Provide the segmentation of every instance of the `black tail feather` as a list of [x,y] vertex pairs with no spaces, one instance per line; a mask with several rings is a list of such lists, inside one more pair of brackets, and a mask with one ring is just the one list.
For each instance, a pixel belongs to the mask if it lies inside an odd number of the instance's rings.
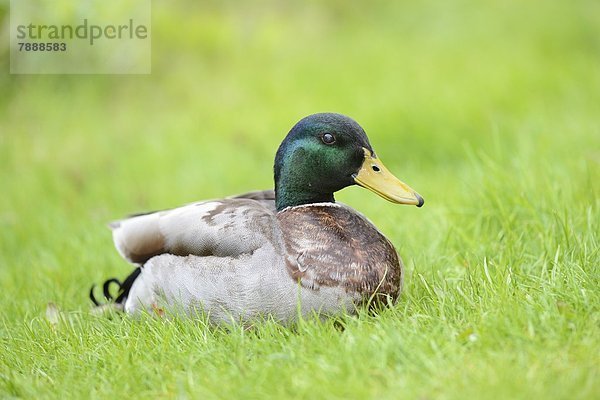
[[104,296],[107,301],[110,301],[114,299],[110,292],[110,288],[111,284],[115,283],[118,287],[118,291],[120,292],[121,288],[121,283],[118,279],[114,278],[110,278],[103,283],[103,292]]
[[120,285],[120,293],[115,301],[122,305],[127,298],[130,292],[132,286],[134,282],[141,273],[141,267],[134,270]]
[[92,302],[93,302],[96,307],[100,306],[100,304],[96,299],[94,293],[94,289],[96,285],[94,283],[90,289],[89,296],[89,297]]
[[[109,302],[113,302],[117,304],[124,304],[128,296],[132,286],[135,280],[141,272],[141,267],[138,267],[122,282],[115,278],[111,278],[107,280],[103,283],[103,292],[105,299]],[[89,293],[89,297],[93,304],[97,307],[103,305],[99,302],[98,302],[94,294],[94,290],[96,285],[94,284],[91,288]],[[118,287],[118,293],[116,299],[110,292],[110,287],[115,283]]]

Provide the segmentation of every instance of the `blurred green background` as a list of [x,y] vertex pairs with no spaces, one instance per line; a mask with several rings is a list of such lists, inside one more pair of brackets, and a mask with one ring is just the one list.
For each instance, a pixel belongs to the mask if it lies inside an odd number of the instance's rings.
[[[4,370],[13,369],[29,345],[26,327],[52,300],[65,310],[88,311],[87,288],[107,276],[124,276],[130,268],[116,255],[106,223],[131,212],[173,207],[187,202],[272,187],[272,160],[280,142],[296,120],[314,112],[335,111],[351,116],[365,128],[374,147],[388,167],[427,199],[423,209],[395,206],[357,187],[344,190],[337,197],[367,215],[395,243],[407,267],[405,304],[443,295],[428,291],[427,281],[450,286],[467,278],[485,260],[495,268],[536,275],[550,262],[567,256],[585,272],[582,279],[563,291],[578,296],[585,286],[589,296],[598,283],[598,181],[600,173],[600,1],[429,1],[319,2],[153,1],[151,76],[75,76],[8,75],[8,0],[0,3],[0,255],[0,305],[4,316],[3,343],[17,354]],[[550,384],[547,389],[529,386],[535,395],[566,395],[550,383],[566,371],[573,370],[583,397],[598,395],[598,365],[585,356],[599,343],[586,335],[585,347],[546,376],[542,367],[507,396],[514,397],[534,381]],[[564,298],[564,302],[589,334],[598,333],[598,302]],[[477,307],[482,298],[473,294],[472,314],[462,314],[453,322],[438,321],[449,326],[472,323],[470,317],[488,312]],[[408,393],[436,398],[459,398],[434,389],[412,387]],[[548,292],[549,299],[534,310],[555,313],[559,292]],[[553,353],[572,342],[565,330],[558,338]],[[395,398],[384,378],[381,391],[363,393]],[[533,357],[518,365],[546,363],[546,356]],[[4,372],[5,389],[15,385],[19,380]],[[51,385],[34,372],[36,390]],[[439,362],[445,371],[463,364],[450,356],[458,364]],[[544,347],[542,340],[528,350],[533,354]],[[482,387],[506,382],[497,376]],[[501,352],[501,338],[490,347]],[[330,379],[344,381],[332,371]],[[483,399],[484,390],[471,393]],[[507,372],[514,362],[506,359]],[[430,370],[425,376],[440,378]]]

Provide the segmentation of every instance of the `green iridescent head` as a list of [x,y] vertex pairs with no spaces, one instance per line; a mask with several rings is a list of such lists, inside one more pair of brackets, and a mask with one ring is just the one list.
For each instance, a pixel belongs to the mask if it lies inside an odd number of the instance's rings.
[[321,202],[334,202],[333,193],[347,186],[358,184],[371,190],[390,201],[403,204],[413,204],[419,206],[423,205],[423,200],[416,192],[393,176],[376,156],[362,127],[352,119],[343,115],[331,113],[320,113],[303,118],[293,127],[281,144],[277,152],[274,165],[276,201],[278,210],[293,206]]

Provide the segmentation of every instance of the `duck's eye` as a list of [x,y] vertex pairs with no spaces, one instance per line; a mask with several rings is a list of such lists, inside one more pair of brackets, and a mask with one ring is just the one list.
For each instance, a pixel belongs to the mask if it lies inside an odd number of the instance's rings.
[[334,135],[330,133],[324,133],[321,138],[323,142],[324,143],[329,145],[335,143],[336,140]]

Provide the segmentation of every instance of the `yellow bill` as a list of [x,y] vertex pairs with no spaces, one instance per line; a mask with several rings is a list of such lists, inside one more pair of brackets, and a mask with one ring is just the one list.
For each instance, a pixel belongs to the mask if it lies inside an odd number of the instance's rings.
[[382,163],[378,158],[374,157],[368,149],[364,148],[365,158],[361,168],[353,177],[356,183],[361,186],[372,191],[390,202],[401,204],[415,205],[421,207],[424,203],[424,199],[411,188],[393,175]]

